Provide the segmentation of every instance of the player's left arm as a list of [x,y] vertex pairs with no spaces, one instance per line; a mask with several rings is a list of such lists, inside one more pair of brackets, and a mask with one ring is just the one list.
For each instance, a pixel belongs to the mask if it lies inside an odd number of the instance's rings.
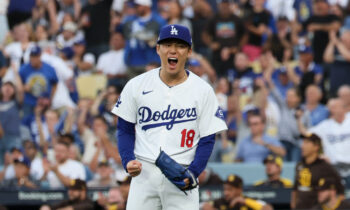
[[213,134],[208,136],[200,138],[196,151],[194,159],[188,168],[193,174],[196,178],[198,177],[200,173],[204,170],[206,166],[214,146],[215,142],[215,134]]

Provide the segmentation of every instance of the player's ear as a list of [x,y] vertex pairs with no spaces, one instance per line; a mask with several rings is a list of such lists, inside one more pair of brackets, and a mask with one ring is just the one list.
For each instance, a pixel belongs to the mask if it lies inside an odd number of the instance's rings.
[[156,46],[156,51],[159,56],[160,45],[158,43]]
[[192,49],[193,48],[189,47],[188,54],[189,57],[192,53]]

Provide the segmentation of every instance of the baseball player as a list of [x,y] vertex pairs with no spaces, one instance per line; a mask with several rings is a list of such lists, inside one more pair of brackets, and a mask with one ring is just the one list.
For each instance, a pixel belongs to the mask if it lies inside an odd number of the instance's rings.
[[[118,116],[118,146],[124,168],[133,177],[131,183],[127,206],[127,210],[140,210],[171,209],[178,210],[199,209],[199,202],[198,187],[194,187],[198,176],[205,168],[213,147],[216,133],[227,129],[222,113],[212,88],[204,81],[194,74],[185,69],[185,63],[192,50],[192,40],[188,28],[178,25],[167,25],[162,28],[159,35],[156,49],[161,61],[161,67],[149,71],[130,80],[126,85],[112,112]],[[181,173],[186,177],[174,181],[165,176],[166,172],[175,171],[180,167],[186,168]],[[163,165],[169,166],[168,171],[162,169],[157,165],[162,153],[169,156]],[[171,167],[174,164],[178,164],[172,171]]]

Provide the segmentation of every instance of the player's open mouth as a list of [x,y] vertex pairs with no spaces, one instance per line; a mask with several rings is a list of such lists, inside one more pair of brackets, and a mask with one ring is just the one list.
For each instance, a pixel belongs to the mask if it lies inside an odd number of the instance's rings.
[[178,61],[178,59],[176,58],[168,58],[168,62],[171,67],[175,67]]

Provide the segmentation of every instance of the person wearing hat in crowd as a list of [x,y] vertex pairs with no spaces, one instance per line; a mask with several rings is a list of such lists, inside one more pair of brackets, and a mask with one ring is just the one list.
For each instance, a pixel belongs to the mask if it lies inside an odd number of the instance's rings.
[[[213,88],[195,74],[185,69],[185,64],[192,51],[192,42],[189,29],[180,25],[167,25],[161,29],[156,48],[161,61],[161,67],[149,71],[130,80],[126,85],[112,111],[118,118],[118,129],[117,134],[119,151],[124,168],[132,177],[128,199],[127,209],[142,209],[146,210],[163,209],[199,209],[199,194],[197,184],[197,178],[206,166],[214,145],[216,133],[227,129],[222,112],[218,104]],[[180,189],[167,179],[155,164],[156,160],[160,153],[160,148],[174,159],[178,163],[187,167],[186,174],[191,176],[178,181],[185,187]],[[189,191],[186,196],[183,190]]]
[[125,17],[125,21],[122,25],[123,30],[123,34],[125,38],[125,51],[124,57],[125,63],[128,67],[127,75],[131,78],[140,74],[145,71],[145,66],[150,63],[155,62],[159,63],[160,61],[158,56],[155,50],[157,42],[157,36],[159,33],[162,26],[166,25],[166,21],[157,13],[151,10],[152,4],[152,0],[135,0],[134,2],[136,5],[136,15],[130,16]]
[[212,210],[216,209],[221,210],[225,209],[226,210],[238,210],[242,209],[253,210],[268,210],[273,209],[271,205],[261,200],[256,200],[243,196],[243,182],[242,178],[236,175],[230,174],[223,185],[223,197],[207,203],[203,204],[202,210]]
[[94,208],[94,204],[89,197],[88,199],[86,182],[80,179],[72,179],[69,186],[68,187],[68,197],[69,199],[56,204],[50,205],[45,205],[40,208],[40,210],[54,210],[58,209],[73,210],[93,210]]
[[30,161],[28,158],[21,156],[23,157],[18,158],[14,160],[14,165],[15,177],[10,179],[4,180],[0,185],[1,187],[8,188],[22,188],[33,189],[39,187],[40,183],[39,183],[33,179],[30,175]]
[[114,176],[114,172],[112,168],[110,166],[107,160],[105,160],[98,163],[97,174],[96,173],[95,178],[87,183],[88,187],[112,187],[117,185],[116,182],[117,181],[115,177]]
[[90,52],[87,52],[85,39],[81,38],[82,39],[78,39],[74,42],[73,49],[74,55],[72,60],[75,76],[82,74],[88,73],[92,73],[94,69],[96,61],[96,58],[94,54]]
[[123,178],[117,181],[122,196],[125,204],[125,208],[126,207],[129,193],[131,181],[132,177],[128,175]]
[[293,185],[292,181],[288,179],[284,178],[281,177],[281,175],[283,167],[283,160],[280,156],[270,155],[265,158],[263,163],[265,164],[265,171],[268,179],[267,180],[259,181],[254,184],[257,187],[263,187],[282,188],[291,188]]
[[330,117],[322,121],[315,126],[307,130],[303,124],[301,118],[298,121],[299,128],[302,134],[306,135],[309,131],[316,134],[321,138],[323,147],[324,155],[328,158],[330,163],[336,168],[346,183],[346,187],[350,186],[350,160],[349,156],[350,136],[349,130],[350,126],[350,115],[345,114],[347,113],[346,107],[344,101],[339,98],[333,98],[328,101],[327,106],[330,113]]
[[299,64],[293,68],[289,65],[288,67],[287,65],[287,70],[288,76],[294,84],[294,85],[298,86],[304,100],[304,95],[305,89],[309,86],[307,85],[313,84],[320,85],[323,77],[323,67],[319,64],[313,61],[314,57],[314,51],[311,46],[305,45],[300,45],[298,46],[299,58]]
[[341,196],[337,195],[336,188],[336,183],[335,179],[330,177],[331,178],[321,178],[319,181],[317,189],[318,193],[318,204],[311,209],[320,210],[331,210],[329,209],[336,210],[345,210],[350,209],[350,204],[348,201],[344,200],[343,196]]
[[336,182],[335,188],[338,195],[344,195],[344,187],[341,183],[341,179],[339,175],[335,169],[328,163],[323,159],[320,158],[320,154],[322,150],[322,146],[320,137],[314,133],[310,133],[305,136],[302,136],[303,140],[301,148],[302,148],[302,160],[296,166],[295,178],[293,190],[291,196],[291,209],[309,209],[317,204],[317,188],[320,178],[326,178],[331,177],[335,178]]
[[22,65],[20,69],[19,74],[22,82],[24,86],[24,90],[25,92],[23,106],[24,115],[23,117],[27,116],[34,111],[34,107],[36,106],[37,100],[41,95],[46,94],[49,96],[50,100],[52,99],[55,93],[58,81],[58,77],[57,76],[54,68],[48,64],[41,61],[41,48],[38,46],[33,46],[30,51],[30,63]]

